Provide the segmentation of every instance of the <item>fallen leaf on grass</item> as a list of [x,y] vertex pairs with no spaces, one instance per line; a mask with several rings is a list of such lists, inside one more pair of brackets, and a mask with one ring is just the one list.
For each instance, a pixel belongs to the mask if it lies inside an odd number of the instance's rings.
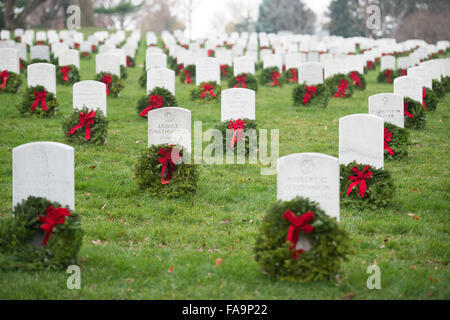
[[139,144],[143,142],[142,140],[138,140],[137,139],[136,144]]
[[348,300],[350,300],[354,298],[355,296],[355,294],[353,293],[348,293],[346,296]]
[[90,197],[92,194],[90,192],[88,192],[84,194],[86,195],[84,196]]
[[328,130],[328,126],[326,126],[325,125],[324,130]]
[[410,268],[410,269],[415,270],[416,268],[415,264],[414,266],[413,264]]
[[408,213],[408,216],[416,220],[419,220],[420,218],[420,217],[412,213]]
[[130,278],[126,278],[125,281],[126,282],[130,284],[134,282],[134,279]]
[[168,272],[171,273],[173,272],[174,268],[173,266],[170,266]]
[[102,244],[102,241],[100,240],[94,240],[93,239],[92,244],[97,245]]
[[219,266],[223,264],[223,259],[221,258],[219,258],[215,260],[216,267],[217,266]]
[[96,166],[90,166],[89,169],[96,169]]
[[229,224],[231,221],[227,219],[224,220],[220,222],[223,224]]

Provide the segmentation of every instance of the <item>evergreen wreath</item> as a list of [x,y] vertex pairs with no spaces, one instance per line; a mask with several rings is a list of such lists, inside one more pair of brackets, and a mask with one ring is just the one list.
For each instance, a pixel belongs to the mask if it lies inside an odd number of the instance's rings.
[[444,85],[439,81],[434,79],[432,82],[433,91],[439,100],[443,98],[445,95],[446,94]]
[[136,66],[135,62],[135,58],[131,56],[127,56],[126,59],[127,68],[128,67],[134,68]]
[[19,74],[5,70],[0,70],[0,93],[17,93],[22,83],[22,80]]
[[91,53],[95,53],[94,54],[98,53],[98,47],[95,45],[91,45]]
[[140,87],[146,89],[147,83],[147,71],[144,69],[140,77],[139,78],[138,82],[139,82]]
[[[263,273],[272,278],[290,281],[304,282],[326,280],[332,280],[340,268],[341,262],[347,260],[347,255],[352,252],[351,241],[348,233],[340,228],[336,220],[327,216],[317,203],[313,202],[306,198],[297,197],[290,201],[278,201],[271,205],[263,220],[260,232],[257,237],[254,249],[256,261]],[[292,239],[297,237],[290,237],[292,231],[297,235],[306,237],[311,245],[310,250],[294,250]],[[302,219],[303,224],[300,230],[296,229],[286,218],[290,216],[295,219]]]
[[404,100],[405,127],[409,129],[424,129],[427,119],[425,110],[422,104],[410,98],[405,97]]
[[124,83],[123,80],[116,75],[105,72],[100,73],[96,75],[96,80],[105,83],[107,87],[107,95],[108,95],[115,98],[119,97],[121,91],[124,87]]
[[410,135],[408,130],[387,122],[385,122],[384,129],[384,160],[397,160],[402,159],[408,156],[408,149],[411,144],[410,139]]
[[122,65],[120,65],[120,76],[121,74],[120,78],[124,80],[128,78],[128,72],[126,67]]
[[39,86],[28,87],[23,95],[22,100],[17,106],[17,110],[18,109],[22,116],[33,116],[41,118],[42,117],[53,117],[58,109],[58,102],[54,94],[48,91],[42,86],[38,85]]
[[429,111],[435,111],[438,103],[438,98],[434,91],[424,87],[423,91],[424,93],[425,98],[424,99],[423,97],[424,107],[426,106],[426,110]]
[[197,188],[198,177],[197,166],[193,164],[187,164],[180,162],[175,163],[170,181],[168,183],[162,184],[163,180],[167,182],[169,174],[170,165],[164,170],[164,166],[159,159],[162,159],[161,150],[168,150],[171,148],[176,148],[180,151],[180,155],[183,156],[184,152],[183,148],[179,146],[171,146],[164,144],[151,146],[139,154],[134,167],[135,180],[139,189],[145,190],[154,196],[164,196],[170,198],[175,198],[194,193]]
[[407,70],[405,69],[397,69],[395,72],[394,79],[398,77],[405,76],[407,76]]
[[62,126],[63,133],[65,134],[66,138],[69,142],[81,144],[95,144],[102,145],[106,142],[109,121],[106,118],[100,109],[91,110],[84,106],[81,110],[73,110],[73,112],[64,119]]
[[61,208],[61,204],[39,197],[30,196],[15,206],[12,217],[0,220],[0,269],[7,270],[25,270],[58,269],[63,268],[76,263],[76,259],[81,246],[84,233],[81,227],[81,220],[78,214],[65,208]]
[[396,74],[394,70],[392,69],[387,69],[380,72],[377,79],[377,81],[380,83],[386,83],[393,84],[395,77],[396,79]]
[[283,81],[284,83],[297,85],[299,83],[298,78],[298,68],[291,68],[284,71],[282,77],[283,77]]
[[[256,93],[258,90],[258,83],[256,78],[253,74],[247,73],[242,73],[234,77],[234,76],[229,78],[228,83],[228,88],[245,88],[250,89],[255,91]],[[245,87],[244,86],[245,83]]]
[[91,53],[87,51],[84,51],[80,53],[80,57],[83,59],[89,59],[93,56],[92,55]]
[[80,81],[80,77],[78,68],[74,65],[71,65],[67,66],[57,66],[56,75],[57,81],[59,84],[66,85],[72,85],[75,83]]
[[203,82],[191,89],[190,93],[191,99],[192,101],[205,102],[220,102],[221,90],[221,86],[219,85],[214,81],[211,81],[207,82]]
[[348,98],[352,96],[353,94],[353,86],[352,84],[353,82],[347,75],[340,73],[326,79],[324,83],[329,88],[331,95],[332,96],[336,98],[339,97]]
[[363,74],[360,73],[356,71],[352,71],[347,74],[352,82],[353,88],[356,90],[365,90],[366,88],[366,80]]
[[221,65],[220,66],[221,80],[227,80],[234,77],[233,74],[233,67],[229,65],[225,64]]
[[[346,165],[342,164],[340,167],[340,196],[342,205],[362,209],[368,208],[371,209],[381,208],[389,206],[392,202],[393,197],[395,193],[395,187],[389,172],[382,169],[378,169],[372,166],[364,164],[360,164],[355,161]],[[364,190],[364,185],[367,188]]]
[[50,58],[50,61],[48,60],[37,58],[34,59],[33,58],[29,64],[41,63],[45,63],[56,64],[52,62]]
[[167,67],[172,70],[176,72],[177,72],[177,59],[167,54]]
[[442,78],[442,84],[445,91],[445,93],[446,93],[450,92],[450,77],[448,76]]
[[20,73],[26,73],[27,69],[28,63],[26,60],[20,59],[19,58],[19,63]]
[[[221,122],[216,124],[215,128],[221,131],[223,139],[222,143],[223,145],[223,154],[227,153],[226,152],[227,148],[232,148],[236,154],[240,154],[238,150],[238,144],[243,142],[239,142],[244,138],[244,144],[245,148],[243,148],[246,156],[250,153],[250,148],[252,147],[251,151],[256,152],[258,145],[258,135],[257,124],[256,120],[252,120],[245,118],[246,119],[229,120]],[[252,135],[257,143],[254,145],[250,145],[251,137]],[[239,128],[243,126],[243,130],[234,130],[233,127]],[[228,141],[232,143],[233,147],[231,145],[227,145],[227,138],[228,136]],[[237,139],[232,139],[234,135]]]
[[[142,118],[147,118],[147,114],[151,109],[155,109],[167,107],[178,107],[177,101],[174,95],[168,90],[164,88],[160,87],[156,87],[146,95],[140,98],[137,104],[137,112],[139,115],[148,108],[151,108],[147,112]],[[156,96],[161,98],[152,98]]]
[[284,82],[279,69],[277,68],[279,67],[267,67],[269,68],[264,68],[260,73],[259,79],[259,83],[262,85],[273,87],[280,87],[284,84],[282,83]]
[[330,97],[330,91],[327,85],[323,84],[318,84],[310,86],[302,84],[295,86],[292,92],[292,96],[293,102],[295,106],[314,107],[326,108],[328,104]]
[[182,68],[180,72],[180,81],[185,84],[188,84],[195,83],[195,79],[196,69],[195,65],[188,65]]

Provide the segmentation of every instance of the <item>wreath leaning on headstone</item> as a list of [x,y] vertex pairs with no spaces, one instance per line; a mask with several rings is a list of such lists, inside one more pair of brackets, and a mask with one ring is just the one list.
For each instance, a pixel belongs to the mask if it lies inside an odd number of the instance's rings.
[[241,73],[241,74],[229,78],[228,83],[228,88],[245,88],[253,90],[256,92],[258,91],[258,83],[256,78],[253,74],[247,73]]
[[353,88],[356,90],[365,90],[366,86],[366,80],[363,74],[362,74],[357,71],[352,71],[347,74],[352,82]]
[[378,169],[372,166],[364,164],[360,164],[355,161],[346,165],[342,164],[340,167],[340,191],[341,203],[346,206],[355,207],[361,209],[368,208],[372,209],[388,207],[392,202],[393,197],[395,193],[395,187],[390,173],[383,169]]
[[20,73],[26,73],[27,69],[28,63],[26,60],[20,59],[19,58],[19,63]]
[[187,65],[181,69],[179,73],[180,75],[180,81],[185,84],[190,84],[195,83],[195,79],[196,69],[195,65]]
[[146,89],[147,83],[147,70],[144,68],[142,73],[138,80],[140,87]]
[[[270,207],[262,222],[260,233],[257,238],[254,250],[256,260],[261,270],[270,277],[290,281],[305,282],[335,279],[335,274],[339,271],[341,263],[347,259],[347,255],[351,253],[351,241],[348,233],[340,228],[336,220],[327,216],[317,203],[301,197],[297,197],[290,201],[278,201]],[[303,244],[302,248],[296,249],[299,238]]]
[[196,165],[188,163],[183,163],[182,158],[185,152],[181,146],[161,144],[151,146],[140,153],[134,166],[134,177],[139,189],[145,190],[155,196],[165,196],[171,198],[175,198],[194,193],[197,189],[198,177],[198,173]]
[[128,78],[128,74],[127,67],[126,67],[122,65],[120,65],[120,77],[123,81],[124,80]]
[[387,70],[380,71],[377,80],[379,83],[387,83],[392,84],[395,78],[396,78],[396,74],[394,70],[392,69],[385,69]]
[[107,95],[108,95],[115,98],[120,96],[120,91],[124,88],[124,84],[123,80],[116,75],[104,72],[100,73],[96,75],[96,80],[105,83],[107,91]]
[[63,268],[76,263],[76,259],[81,246],[84,233],[82,229],[80,216],[59,204],[40,197],[30,196],[15,206],[12,217],[0,220],[0,269],[7,270],[15,270],[20,269],[27,270],[50,269]]
[[291,68],[284,71],[282,77],[283,77],[283,81],[288,84],[293,84],[295,85],[299,83],[298,78],[298,68]]
[[423,90],[423,104],[424,108],[428,111],[435,111],[439,100],[437,96],[434,91],[435,90],[431,90],[428,88],[424,87]]
[[309,86],[304,84],[299,85],[295,86],[292,92],[292,98],[295,106],[313,107],[317,107],[326,108],[328,104],[330,97],[330,91],[327,85],[323,84],[318,84]]
[[164,88],[160,87],[155,87],[150,93],[140,99],[137,104],[137,111],[140,117],[147,118],[147,114],[152,110],[167,107],[177,107],[178,105],[175,96],[168,90]]
[[225,64],[223,64],[221,65],[220,66],[221,80],[226,80],[230,78],[233,78],[233,67],[229,65]]
[[281,76],[279,68],[274,66],[275,67],[270,67],[262,69],[261,73],[260,71],[259,81],[261,85],[264,85],[272,87],[281,87],[283,84],[283,79]]
[[[214,128],[221,131],[223,139],[222,141],[223,149],[224,154],[227,149],[231,149],[235,153],[240,154],[244,153],[246,155],[257,152],[258,144],[258,137],[257,124],[256,120],[252,120],[245,118],[246,119],[229,120],[218,123]],[[238,146],[243,143],[244,146],[241,150]],[[221,141],[216,141],[219,143]]]
[[405,124],[405,128],[412,129],[422,129],[425,127],[427,118],[426,115],[425,110],[422,104],[410,98],[404,97],[404,108]]
[[17,105],[17,109],[18,109],[22,116],[48,117],[51,117],[55,115],[58,108],[58,102],[54,94],[46,90],[44,86],[38,85],[39,86],[28,87],[23,95],[22,101]]
[[384,160],[397,160],[402,159],[408,156],[408,149],[411,144],[409,131],[403,128],[401,128],[391,123],[385,122],[384,129]]
[[445,93],[446,93],[450,92],[450,76],[445,76],[447,77],[442,77],[442,84],[445,91]]
[[70,65],[66,66],[57,66],[56,75],[57,80],[59,84],[66,85],[72,85],[75,83],[80,81],[80,77],[78,68],[74,65]]
[[436,95],[439,100],[443,98],[445,95],[446,94],[444,84],[443,86],[442,82],[435,79],[431,81],[433,82],[432,83],[433,91]]
[[221,101],[220,100],[221,90],[221,86],[219,85],[214,81],[211,81],[207,82],[203,82],[191,89],[190,96],[192,101],[205,102]]
[[335,98],[348,98],[352,96],[353,94],[353,86],[352,82],[353,82],[347,75],[340,73],[339,73],[325,80],[325,83],[328,87],[332,96]]
[[22,80],[19,74],[5,70],[0,70],[0,93],[17,93],[22,83]]
[[126,59],[127,68],[128,67],[134,68],[136,66],[135,62],[135,58],[131,56],[127,56]]
[[86,107],[81,108],[83,109],[77,110],[76,109],[63,121],[62,128],[63,132],[69,142],[73,142],[81,144],[89,143],[92,144],[97,144],[101,145],[105,143],[107,137],[108,125],[109,122],[100,109],[93,110]]

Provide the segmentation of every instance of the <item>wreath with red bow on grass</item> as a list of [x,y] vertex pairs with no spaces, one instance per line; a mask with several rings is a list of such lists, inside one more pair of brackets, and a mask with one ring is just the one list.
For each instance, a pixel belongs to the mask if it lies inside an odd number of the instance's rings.
[[178,107],[177,101],[174,95],[168,90],[164,88],[160,87],[156,87],[147,94],[147,95],[142,97],[138,102],[137,107],[137,111],[140,117],[147,118],[147,114],[152,110],[167,107]]
[[63,268],[76,263],[76,259],[81,246],[84,233],[82,229],[80,216],[66,207],[62,207],[59,203],[39,197],[30,196],[15,206],[13,212],[13,216],[0,220],[0,270],[25,270],[58,269]]
[[356,71],[352,71],[348,73],[348,76],[352,82],[353,88],[356,90],[365,90],[366,88],[366,80],[363,74],[360,73]]
[[333,98],[348,98],[352,96],[353,94],[354,89],[353,82],[347,75],[340,73],[326,79],[324,83],[327,85],[330,91]]
[[65,66],[57,66],[56,75],[57,80],[59,84],[66,85],[72,85],[75,83],[80,81],[80,77],[78,68],[74,65],[69,65]]
[[106,142],[109,121],[106,118],[100,109],[91,109],[87,107],[83,107],[82,109],[73,111],[69,116],[67,116],[63,122],[62,127],[63,132],[69,142],[81,144],[95,144],[102,145]]
[[[264,274],[270,277],[288,281],[305,282],[325,280],[334,280],[336,274],[339,270],[342,262],[347,260],[347,255],[352,253],[351,241],[347,232],[340,228],[336,220],[327,216],[317,203],[301,197],[297,197],[290,201],[278,201],[271,205],[262,222],[260,232],[256,240],[256,244],[254,249],[256,261]],[[310,248],[296,248],[298,239],[305,239],[310,243]]]
[[408,157],[408,149],[411,144],[409,131],[403,128],[401,128],[391,123],[385,122],[384,131],[384,160],[399,160]]
[[14,73],[7,70],[0,70],[0,94],[3,93],[17,93],[22,83],[22,80],[19,74]]
[[181,83],[186,84],[195,84],[195,81],[196,69],[195,65],[186,65],[188,66],[179,65],[184,67],[179,71],[180,79]]
[[105,83],[105,84],[107,88],[107,95],[111,97],[116,98],[120,96],[120,91],[124,88],[124,84],[123,80],[116,75],[110,73],[104,72],[100,73],[96,75],[96,80]]
[[439,99],[434,91],[428,88],[424,87],[423,90],[423,101],[422,103],[424,107],[427,111],[435,111],[438,103]]
[[229,65],[225,64],[221,64],[220,67],[221,80],[226,80],[233,77],[233,67]]
[[282,75],[284,83],[296,85],[299,83],[298,78],[298,68],[292,68],[285,70]]
[[[239,154],[243,154],[248,155],[253,152],[257,152],[258,142],[258,137],[257,124],[256,120],[246,119],[227,120],[216,124],[215,128],[221,131],[223,139],[222,141],[223,149],[223,154],[225,154],[227,149],[232,149],[234,153]],[[243,144],[243,148],[241,150],[238,146]],[[220,140],[215,142],[220,143]]]
[[381,70],[378,76],[377,81],[380,83],[384,83],[393,84],[394,81],[397,76],[397,73],[392,69],[386,69],[382,71]]
[[372,209],[388,207],[392,202],[395,192],[395,187],[390,173],[383,169],[378,169],[372,166],[357,163],[355,160],[354,162],[340,166],[340,192],[341,204],[346,206],[355,207],[361,209],[368,208]]
[[256,92],[258,91],[258,83],[256,78],[253,74],[247,73],[241,73],[241,74],[229,78],[228,83],[228,88],[245,88],[253,90]]
[[278,67],[267,67],[269,68],[265,68],[260,72],[259,81],[261,85],[263,85],[271,87],[280,87],[283,85],[284,81]]
[[18,109],[22,116],[47,117],[51,117],[55,116],[59,104],[54,94],[46,90],[45,87],[38,85],[39,86],[28,87],[23,95],[22,101],[17,105],[17,109]]
[[410,98],[404,97],[404,110],[405,128],[412,129],[422,129],[425,127],[427,118],[425,109],[422,103],[420,103]]
[[128,68],[134,68],[136,66],[135,62],[135,58],[131,56],[127,56],[126,59],[126,64]]
[[134,166],[134,172],[135,180],[139,189],[144,190],[154,196],[161,197],[176,198],[195,193],[197,189],[198,177],[197,165],[187,163],[183,163],[182,158],[185,152],[181,146],[162,144],[151,146],[140,153]]
[[211,81],[207,82],[203,82],[191,89],[190,96],[192,101],[205,102],[219,102],[220,100],[221,90],[221,86],[219,85],[214,81]]
[[315,107],[326,108],[328,104],[330,97],[330,91],[327,85],[323,84],[310,85],[300,84],[295,87],[292,92],[292,96],[293,102],[295,106],[311,107]]
[[435,79],[431,81],[433,82],[432,83],[433,91],[438,99],[438,100],[442,99],[445,95],[446,93],[445,88],[442,82]]
[[90,59],[92,56],[93,55],[89,52],[87,51],[83,51],[81,52],[80,53],[80,58],[85,59]]

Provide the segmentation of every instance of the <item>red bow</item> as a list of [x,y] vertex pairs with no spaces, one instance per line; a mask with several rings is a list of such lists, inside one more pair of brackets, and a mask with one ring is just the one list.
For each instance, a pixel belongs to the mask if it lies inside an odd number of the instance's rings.
[[101,80],[101,82],[105,83],[106,85],[107,95],[111,94],[110,93],[110,90],[109,85],[111,84],[112,80],[112,76],[109,74],[105,74]]
[[[291,223],[289,227],[288,233],[286,241],[291,243],[292,245],[289,250],[295,250],[298,240],[301,230],[306,234],[310,234],[314,231],[314,227],[309,224],[314,218],[314,213],[310,211],[306,212],[300,216],[298,216],[288,209],[283,215],[284,219]],[[298,257],[298,253],[303,253],[303,250],[296,250],[294,253],[294,258],[296,261]]]
[[192,83],[192,78],[191,80],[192,75],[188,70],[184,69],[184,73],[186,77],[184,82],[185,84],[190,83]]
[[408,103],[405,99],[404,104],[404,114],[407,118],[408,117],[414,118],[414,117],[408,110]]
[[0,89],[3,90],[6,86],[7,82],[7,78],[8,79],[10,75],[7,70],[5,70],[0,73],[0,81],[2,81],[2,83],[0,85]]
[[335,95],[334,94],[334,98],[337,98],[341,96],[343,98],[345,98],[346,97],[345,92],[348,86],[348,81],[344,79],[345,80],[340,80],[340,82],[336,89],[338,89]]
[[389,70],[385,70],[384,74],[386,78],[387,76],[387,82],[390,83],[392,82],[391,78],[392,72],[392,70],[388,69]]
[[225,65],[220,65],[221,73],[222,75],[227,76],[227,65],[223,64]]
[[91,51],[93,51],[93,52],[97,50],[96,46],[95,45],[91,45]]
[[157,109],[163,106],[163,97],[158,95],[152,95],[149,99],[149,101],[150,105],[146,108],[139,114],[141,117],[145,117],[148,113],[150,111],[153,109]]
[[22,59],[19,59],[19,64],[20,70],[23,70],[23,66]]
[[426,102],[425,104],[426,92],[426,88],[423,88],[423,105],[425,109],[427,109]]
[[291,79],[290,77],[289,82],[291,82],[298,83],[297,72],[295,68],[291,68],[290,71],[291,75]]
[[350,79],[354,80],[353,81],[353,85],[358,84],[359,87],[363,87],[362,86],[360,79],[358,75],[358,72],[355,71],[350,74]]
[[401,76],[406,76],[407,74],[407,70],[405,69],[401,69]]
[[240,86],[242,86],[242,88],[247,88],[246,85],[246,74],[242,74],[242,75],[236,77],[235,80],[237,82],[239,82],[233,87],[236,88]]
[[127,55],[126,60],[127,67],[132,67],[134,65],[130,57],[128,56]]
[[369,179],[373,178],[371,170],[369,170],[369,166],[366,166],[362,172],[360,172],[356,166],[351,170],[355,173],[355,176],[351,176],[350,175],[349,180],[353,182],[349,185],[347,192],[347,197],[352,191],[354,186],[356,186],[360,184],[359,191],[359,195],[363,198],[364,198],[367,187],[365,179]]
[[368,69],[372,70],[373,68],[373,62],[371,61],[367,61],[367,65]]
[[79,123],[72,128],[69,132],[70,135],[74,134],[76,130],[77,130],[83,127],[86,127],[85,132],[85,139],[86,141],[90,140],[91,134],[91,125],[94,125],[95,112],[92,110],[87,113],[81,112],[79,115]]
[[43,43],[42,39],[41,41],[39,41],[38,40],[37,45],[42,45]]
[[81,53],[82,57],[87,57],[89,54],[89,52],[85,51]]
[[280,84],[278,80],[279,77],[280,79],[280,75],[281,76],[279,72],[274,72],[273,70],[271,77],[273,81],[272,84],[269,85],[272,87],[281,85]]
[[65,217],[71,215],[68,209],[60,207],[55,209],[53,206],[49,206],[45,212],[46,216],[39,215],[39,222],[44,223],[39,227],[46,232],[42,245],[45,246],[47,243],[51,234],[53,233],[53,230],[56,226],[56,224],[65,224]]
[[79,43],[74,43],[74,45],[75,49],[79,49],[80,45]]
[[394,156],[395,154],[391,147],[390,147],[388,143],[390,143],[393,135],[392,131],[391,133],[387,128],[384,128],[384,150],[385,150],[390,154]]
[[62,78],[63,81],[69,81],[68,73],[72,70],[71,69],[69,66],[64,66],[60,68],[60,73],[61,73],[63,77]]
[[33,95],[34,95],[35,100],[31,107],[31,110],[35,112],[36,108],[39,104],[40,103],[44,111],[48,111],[48,109],[46,103],[46,99],[47,93],[44,89],[44,91],[38,92],[39,91],[34,91]]
[[311,99],[314,94],[316,94],[317,90],[318,89],[314,86],[304,86],[306,87],[306,91],[305,93],[302,101],[304,105],[307,105],[308,103]]
[[[160,181],[161,180],[162,185],[169,184],[172,177],[173,171],[177,162],[179,161],[181,157],[180,153],[178,149],[174,149],[172,145],[166,148],[160,148],[159,152],[158,150],[158,155],[162,156],[158,160],[162,165]],[[176,159],[172,159],[172,153],[173,149],[175,152],[174,156],[175,158]],[[165,178],[168,180],[164,180],[164,174],[166,171],[167,168],[168,170]]]
[[214,87],[214,86],[207,83],[205,83],[205,84],[200,87],[202,87],[204,91],[200,96],[201,99],[205,98],[207,94],[209,94],[213,97],[216,97],[215,93],[212,91]]
[[184,64],[180,64],[179,66],[178,64],[178,75],[184,67]]
[[244,129],[245,121],[240,119],[237,119],[234,123],[231,119],[228,128],[233,130],[233,135],[232,140],[230,143],[230,147],[233,148],[235,143],[236,143],[242,139],[242,134]]
[[209,57],[213,54],[214,50],[210,49],[208,51],[208,57]]

